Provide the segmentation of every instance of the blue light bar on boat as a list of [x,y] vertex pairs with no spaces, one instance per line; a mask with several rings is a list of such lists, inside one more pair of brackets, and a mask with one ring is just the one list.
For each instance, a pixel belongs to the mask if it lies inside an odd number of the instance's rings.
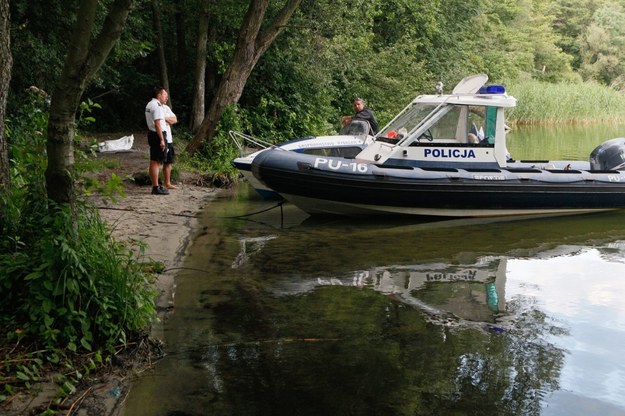
[[480,94],[505,94],[505,90],[504,86],[500,85],[485,85],[480,88],[479,93]]

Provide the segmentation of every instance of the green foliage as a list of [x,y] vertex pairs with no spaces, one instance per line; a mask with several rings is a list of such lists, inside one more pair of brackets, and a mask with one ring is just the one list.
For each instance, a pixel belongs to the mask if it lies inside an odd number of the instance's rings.
[[518,105],[507,113],[508,122],[512,124],[571,123],[578,123],[598,121],[622,120],[625,116],[625,96],[610,88],[594,83],[570,84],[561,83],[555,84],[536,81],[524,81],[507,85],[507,91],[518,99]]
[[178,159],[185,169],[215,176],[218,175],[223,176],[227,182],[236,182],[239,172],[231,165],[231,161],[238,156],[238,149],[235,144],[228,135],[228,131],[232,130],[239,131],[245,131],[243,125],[248,124],[244,117],[238,111],[237,106],[231,105],[225,111],[220,122],[217,134],[209,145],[205,145],[201,152],[191,157],[182,150],[179,152],[180,158]]
[[[0,307],[0,328],[7,340],[26,338],[51,349],[63,346],[72,351],[100,349],[111,350],[114,346],[125,342],[129,335],[142,330],[151,323],[155,310],[152,277],[143,270],[142,263],[146,262],[142,244],[132,249],[113,240],[105,223],[99,218],[98,210],[80,199],[73,210],[68,206],[56,206],[47,200],[44,177],[45,164],[45,96],[34,94],[31,104],[21,112],[23,117],[9,119],[12,167],[12,181],[10,190],[2,199],[3,218],[0,241],[0,284],[4,299]],[[115,181],[107,186],[116,188]]]
[[32,384],[41,380],[41,370],[46,360],[45,355],[46,351],[39,351],[31,353],[27,353],[21,356],[12,356],[8,354],[2,357],[2,363],[0,366],[0,371],[4,376],[0,378],[4,385],[3,392],[0,392],[0,402],[5,400],[16,392],[16,388],[23,386],[30,389]]
[[595,80],[605,85],[609,85],[615,82],[622,83],[625,78],[625,31],[625,8],[621,2],[608,2],[594,12],[591,23],[581,35],[579,40],[581,61],[579,72],[585,80]]
[[[3,215],[0,225],[0,290],[4,297],[0,305],[0,347],[6,355],[0,366],[3,389],[0,400],[6,400],[22,388],[28,389],[41,380],[43,372],[57,365],[59,391],[55,400],[56,404],[73,391],[83,377],[105,363],[119,345],[125,345],[129,338],[145,330],[155,317],[153,274],[156,268],[149,269],[153,262],[144,256],[144,245],[140,243],[132,247],[114,241],[104,221],[100,219],[97,209],[80,198],[73,210],[68,206],[56,206],[48,200],[45,188],[47,96],[42,90],[31,88],[27,102],[7,120],[7,137],[10,144],[11,186],[0,198],[0,205]],[[114,177],[103,186],[112,196],[119,193],[121,179]],[[85,154],[77,150],[75,157],[79,159]],[[12,343],[10,354],[7,348]]]
[[[0,378],[4,386],[3,390],[0,394],[0,402],[7,400],[21,389],[32,389],[38,383],[47,379],[54,382],[58,385],[58,391],[51,404],[59,405],[66,397],[76,391],[76,387],[83,378],[91,374],[104,365],[110,364],[110,360],[104,356],[101,350],[83,355],[75,354],[58,350],[42,350],[22,352],[19,342],[12,346],[11,353],[6,353],[0,364],[0,371],[4,376]],[[42,414],[56,414],[49,406]],[[47,375],[52,372],[56,373],[53,378]]]
[[564,52],[573,57],[572,66],[575,70],[579,69],[581,63],[579,39],[582,33],[590,24],[593,14],[600,2],[593,0],[560,0],[552,2],[551,8],[554,15],[554,20],[552,23],[554,30],[559,36],[557,44]]
[[94,102],[92,99],[88,98],[87,101],[83,101],[80,103],[79,110],[78,123],[80,127],[84,127],[90,124],[95,122],[95,118],[91,114],[95,108],[100,109],[103,107],[98,103]]
[[[70,212],[68,208],[50,206],[47,214],[40,218],[32,218],[27,221],[37,229],[18,230],[32,238],[22,240],[21,235],[13,236],[13,241],[20,241],[24,244],[11,244],[11,240],[2,243],[13,248],[0,254],[0,267],[7,272],[0,277],[0,284],[6,294],[2,309],[3,327],[21,329],[24,335],[38,340],[47,347],[65,346],[71,351],[76,351],[80,348],[90,351],[99,346],[109,349],[120,343],[125,343],[128,334],[145,328],[154,316],[154,294],[151,278],[142,271],[142,248],[138,257],[130,250],[111,239],[109,231],[95,209],[85,204],[80,204],[76,212]],[[79,221],[73,221],[73,215],[78,215]]]
[[70,3],[60,0],[43,1],[39,0],[12,0],[10,4],[11,22],[12,22],[11,43],[13,58],[12,81],[14,99],[8,101],[8,108],[19,108],[26,89],[34,85],[51,92],[55,82],[63,67],[63,61],[72,27],[72,21],[76,8],[76,3]]

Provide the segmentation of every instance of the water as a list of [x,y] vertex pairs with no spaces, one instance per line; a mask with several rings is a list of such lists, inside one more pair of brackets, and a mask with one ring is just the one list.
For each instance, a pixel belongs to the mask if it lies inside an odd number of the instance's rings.
[[[288,205],[263,211],[274,204],[259,200],[244,186],[208,206],[184,267],[177,277],[176,307],[162,326],[167,355],[136,382],[123,407],[126,415],[625,415],[625,306],[620,297],[625,291],[625,212],[516,220],[468,219],[441,221],[356,221],[341,219],[317,220]],[[545,159],[531,154],[529,144],[512,148],[527,139],[517,138],[508,145],[517,158]],[[583,139],[577,145],[587,154],[596,146]]]

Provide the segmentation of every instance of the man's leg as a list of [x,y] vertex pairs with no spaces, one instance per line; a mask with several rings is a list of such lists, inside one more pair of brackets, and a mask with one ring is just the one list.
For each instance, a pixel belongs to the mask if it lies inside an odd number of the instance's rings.
[[171,182],[171,175],[172,165],[171,163],[167,163],[163,165],[164,183],[164,187],[168,189],[177,189],[177,186],[173,185]]
[[158,184],[160,166],[160,162],[154,160],[150,160],[149,170],[149,174],[151,182],[153,187],[158,187],[159,183]]

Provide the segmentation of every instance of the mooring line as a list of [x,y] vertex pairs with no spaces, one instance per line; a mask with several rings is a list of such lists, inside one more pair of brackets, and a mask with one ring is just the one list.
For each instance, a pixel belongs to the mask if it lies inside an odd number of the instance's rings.
[[282,205],[287,201],[283,199],[275,205],[265,209],[251,213],[235,216],[227,216],[222,218],[232,218],[230,219],[237,218],[244,218],[255,215],[265,212],[269,211],[278,207],[280,207],[282,212]]

